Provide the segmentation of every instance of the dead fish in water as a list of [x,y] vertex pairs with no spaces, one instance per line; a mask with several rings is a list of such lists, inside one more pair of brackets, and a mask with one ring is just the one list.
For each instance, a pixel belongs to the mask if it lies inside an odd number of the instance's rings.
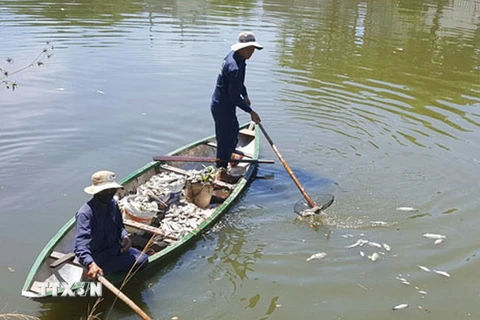
[[358,240],[357,241],[357,242],[351,245],[344,247],[347,248],[352,248],[358,246],[362,246],[370,241],[362,239],[360,239]]
[[381,221],[370,221],[371,225],[374,226],[387,226],[388,224],[387,222]]
[[366,254],[362,251],[359,252],[360,256],[364,257],[365,255]]
[[434,270],[432,271],[438,274],[442,275],[446,277],[450,277],[452,276],[448,273],[444,271],[436,270]]
[[436,245],[441,243],[444,242],[444,239],[438,239],[434,241],[435,246]]
[[370,256],[368,256],[369,259],[374,262],[378,260],[379,256],[380,255],[376,252],[375,252]]
[[418,212],[418,209],[411,207],[399,207],[395,210],[401,211],[408,212]]
[[369,245],[373,247],[382,248],[382,245],[378,243],[369,241],[368,244]]
[[383,248],[384,246],[385,250],[389,252],[390,250],[391,252],[391,248],[388,244],[384,243],[383,244]]
[[427,292],[425,291],[418,291],[418,293],[423,295],[427,295]]
[[312,255],[308,258],[307,257],[306,261],[317,260],[323,259],[323,258],[327,256],[328,255],[324,252],[319,252],[321,253],[317,253]]
[[402,304],[400,304],[393,307],[392,310],[399,310],[403,309],[408,308],[408,304],[404,303]]
[[428,268],[424,266],[418,265],[418,267],[422,270],[427,272],[431,272],[432,271]]
[[425,238],[434,240],[445,239],[446,237],[445,235],[429,233],[425,233],[424,235],[423,233],[423,237],[425,237]]

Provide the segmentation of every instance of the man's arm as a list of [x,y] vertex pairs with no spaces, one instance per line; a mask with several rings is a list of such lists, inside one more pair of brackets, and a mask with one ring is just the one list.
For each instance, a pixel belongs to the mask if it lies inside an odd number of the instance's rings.
[[120,238],[122,249],[121,247],[121,252],[127,252],[130,248],[132,244],[129,235],[128,231],[125,228],[123,221],[122,215],[117,203],[115,201],[115,205],[114,207],[116,218],[118,222],[117,226],[118,225],[120,229]]
[[249,114],[252,110],[244,97],[248,97],[243,81],[244,80],[240,75],[238,69],[230,73],[229,86],[228,91],[229,97],[233,104],[234,104]]
[[90,227],[91,216],[83,212],[79,211],[76,216],[75,242],[75,247],[74,251],[79,260],[81,264],[87,267],[94,261],[91,252],[90,248],[91,236],[91,225]]

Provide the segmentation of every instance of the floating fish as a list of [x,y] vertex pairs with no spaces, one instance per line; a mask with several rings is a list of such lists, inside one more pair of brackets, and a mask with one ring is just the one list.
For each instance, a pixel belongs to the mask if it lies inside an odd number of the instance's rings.
[[441,243],[444,242],[444,239],[438,239],[434,241],[435,246],[436,245]]
[[384,246],[385,250],[389,252],[390,250],[391,252],[391,248],[388,244],[384,243],[383,244],[383,248]]
[[427,292],[425,291],[418,291],[418,293],[423,295],[427,295]]
[[410,212],[418,212],[418,209],[411,207],[399,207],[395,210],[401,211]]
[[359,252],[360,256],[364,257],[365,255],[366,254],[362,251]]
[[401,281],[401,283],[406,285],[410,285],[410,282],[409,282],[405,280],[406,281]]
[[402,304],[400,304],[393,307],[392,310],[399,310],[403,309],[408,308],[408,304],[404,303]]
[[369,245],[373,247],[382,248],[382,245],[378,243],[369,241],[368,244]]
[[418,265],[418,267],[422,270],[426,272],[430,272],[432,271],[428,268],[424,266]]
[[442,275],[446,277],[450,277],[452,276],[448,273],[444,271],[436,270],[434,270],[432,271],[438,274]]
[[360,239],[358,240],[357,241],[357,242],[351,245],[344,247],[347,248],[352,248],[358,246],[362,246],[370,241],[362,239]]
[[308,258],[307,257],[306,261],[316,260],[319,260],[324,258],[328,255],[324,252],[319,252],[321,253],[317,253],[312,255]]
[[444,235],[430,233],[426,233],[422,235],[424,236],[423,237],[427,238],[428,239],[436,240],[440,239],[444,239],[447,237]]
[[376,252],[375,252],[370,256],[368,256],[369,259],[374,262],[378,260],[379,256],[380,255]]
[[378,226],[376,225],[382,226],[386,226],[388,225],[387,222],[381,221],[371,221],[369,222],[373,225],[371,226]]

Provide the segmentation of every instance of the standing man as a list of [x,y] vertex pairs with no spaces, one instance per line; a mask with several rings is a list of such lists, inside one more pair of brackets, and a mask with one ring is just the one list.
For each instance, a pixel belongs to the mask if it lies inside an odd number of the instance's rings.
[[108,171],[98,171],[92,175],[92,185],[85,188],[84,191],[89,194],[93,195],[92,199],[83,205],[79,210],[76,215],[75,253],[81,264],[88,268],[87,275],[92,278],[96,278],[99,273],[101,275],[124,271],[125,272],[135,265],[135,269],[142,269],[148,265],[148,256],[137,249],[131,247],[131,241],[124,227],[122,216],[117,203],[113,198],[117,190],[123,187],[115,181],[115,173]]
[[238,42],[231,46],[232,51],[225,57],[219,74],[217,78],[216,85],[212,98],[210,109],[215,123],[215,131],[217,143],[217,158],[221,160],[215,165],[220,169],[217,178],[228,183],[236,183],[238,179],[228,174],[226,170],[228,164],[227,160],[231,158],[236,147],[238,141],[239,124],[236,115],[236,106],[251,115],[251,120],[256,123],[260,123],[260,117],[251,107],[251,102],[248,96],[244,83],[246,68],[246,61],[252,56],[255,49],[261,50],[263,47],[256,40],[253,32],[241,32],[238,38]]

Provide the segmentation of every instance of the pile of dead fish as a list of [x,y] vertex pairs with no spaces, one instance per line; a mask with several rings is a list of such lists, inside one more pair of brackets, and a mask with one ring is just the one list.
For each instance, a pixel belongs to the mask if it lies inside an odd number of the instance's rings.
[[[126,213],[124,219],[132,219],[149,224],[154,217],[162,217],[157,226],[165,235],[163,241],[172,243],[182,238],[197,227],[209,217],[214,212],[215,208],[202,209],[191,203],[186,202],[182,194],[187,178],[183,175],[165,172],[162,172],[153,176],[147,181],[137,188],[136,194],[128,195],[124,197],[118,202],[121,209]],[[203,172],[195,170],[191,170],[187,172],[189,178],[196,177]]]

